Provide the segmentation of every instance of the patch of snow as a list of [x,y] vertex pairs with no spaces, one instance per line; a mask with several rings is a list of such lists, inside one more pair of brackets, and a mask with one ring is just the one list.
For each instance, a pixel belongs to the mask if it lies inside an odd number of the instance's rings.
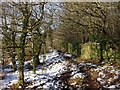
[[97,81],[99,81],[101,85],[104,85],[106,82],[104,79],[98,78],[97,77]]
[[[97,81],[101,83],[100,84],[105,86],[109,88],[116,88],[114,87],[116,86],[108,84],[110,85],[105,85],[106,84],[106,80],[105,79],[106,75],[103,70],[106,70],[110,72],[110,73],[114,73],[117,74],[113,77],[114,79],[118,79],[119,78],[118,76],[120,73],[120,71],[116,71],[111,65],[111,67],[105,66],[101,67],[97,67],[96,65],[89,63],[85,63],[85,62],[77,64],[72,64],[66,60],[65,61],[64,56],[71,57],[73,57],[69,54],[64,53],[60,54],[61,53],[56,50],[53,50],[46,54],[40,55],[39,58],[41,63],[45,63],[46,64],[42,66],[38,66],[36,70],[37,70],[35,75],[33,72],[33,71],[26,68],[24,68],[24,79],[26,82],[30,82],[33,83],[26,88],[34,88],[34,87],[46,89],[47,88],[51,88],[51,90],[53,89],[53,87],[57,89],[62,88],[63,85],[65,88],[65,84],[63,83],[59,80],[62,73],[66,72],[68,69],[72,72],[70,73],[72,77],[70,78],[83,78],[85,77],[85,73],[81,72],[80,71],[81,68],[87,67],[94,68],[93,70],[99,72],[98,75]],[[3,83],[2,88],[8,87],[8,85],[16,84],[18,81],[18,71],[14,72],[11,72],[11,68],[9,69],[5,69],[6,73],[7,72],[6,76],[4,80],[2,80]],[[30,61],[26,61],[24,65],[24,67],[28,65],[28,64],[32,65],[32,60]],[[108,81],[111,82],[112,80],[112,78],[111,78],[109,78]],[[8,64],[11,65],[11,64],[12,63]],[[75,82],[72,83],[75,84]],[[18,66],[18,61],[17,64]]]
[[115,73],[118,75],[120,75],[120,70],[117,70]]
[[11,68],[7,68],[5,69],[4,70],[5,73],[7,73],[15,71]]
[[53,75],[57,75],[59,72],[59,74],[63,72],[64,71],[66,71],[66,68],[67,62],[62,62],[64,63],[58,63],[51,65],[53,66],[48,67],[47,72],[48,73],[52,74]]
[[86,76],[82,73],[78,73],[76,74],[72,77],[73,79],[76,78],[84,78]]
[[105,74],[103,72],[99,72],[99,76],[101,76]]
[[77,69],[77,65],[73,64],[71,66],[71,70],[75,71]]
[[118,79],[119,78],[118,75],[113,77],[115,78],[113,79]]
[[97,81],[101,81],[102,79],[101,78],[97,78]]
[[112,89],[117,87],[114,85],[112,85],[107,88],[112,88]]
[[25,60],[24,65],[31,64],[32,64],[32,61],[34,60],[29,60],[31,61],[26,61]]
[[6,78],[2,80],[3,82],[4,89],[6,86],[8,89],[8,85],[16,84],[18,81],[18,74],[17,73],[11,72],[12,73],[7,73],[5,77]]
[[94,71],[98,71],[98,72],[103,70],[101,68],[97,68],[95,69],[94,70]]
[[59,55],[59,54],[56,50],[52,50],[54,51],[46,54],[44,54],[39,56],[39,59],[40,63],[41,63],[45,62],[47,66],[48,65],[51,65],[49,64],[60,62],[64,60],[63,56]]
[[70,54],[65,53],[64,56],[65,57],[70,57],[71,59],[72,55]]

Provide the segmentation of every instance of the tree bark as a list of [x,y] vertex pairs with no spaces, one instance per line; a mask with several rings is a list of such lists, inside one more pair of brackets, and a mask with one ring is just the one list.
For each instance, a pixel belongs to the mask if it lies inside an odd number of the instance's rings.
[[99,63],[100,65],[103,61],[104,60],[103,55],[103,46],[101,41],[100,44],[100,56]]
[[19,55],[20,59],[19,57],[19,70],[18,68],[19,72],[19,84],[24,90],[24,68],[25,54],[25,41],[27,33],[28,32],[26,32],[22,34],[21,37],[20,42],[21,40],[20,45],[21,47]]
[[19,72],[19,87],[20,85],[23,90],[24,88],[24,68],[25,54],[25,44],[26,46],[25,42],[27,34],[27,30],[29,19],[29,17],[28,16],[24,16],[23,21],[23,26],[22,33],[20,39],[20,45],[21,49],[20,47],[19,58],[19,70],[18,68]]

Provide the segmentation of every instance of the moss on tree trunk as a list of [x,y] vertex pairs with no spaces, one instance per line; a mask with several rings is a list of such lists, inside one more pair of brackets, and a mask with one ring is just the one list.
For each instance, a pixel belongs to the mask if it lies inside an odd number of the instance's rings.
[[21,49],[20,47],[19,60],[19,70],[18,68],[19,72],[19,84],[23,89],[24,87],[24,68],[25,54],[25,41],[27,33],[28,32],[24,32],[21,36],[21,37],[20,41],[21,39],[20,45]]

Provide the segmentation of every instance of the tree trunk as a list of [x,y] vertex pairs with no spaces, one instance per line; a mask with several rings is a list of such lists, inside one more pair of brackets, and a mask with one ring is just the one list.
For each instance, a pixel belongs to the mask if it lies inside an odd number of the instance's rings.
[[103,57],[103,46],[101,41],[100,43],[100,58],[99,63],[100,65],[102,61],[103,63],[104,58]]
[[80,56],[81,54],[81,46],[78,42],[77,44],[77,56]]
[[36,72],[37,62],[36,57],[37,56],[33,55],[33,69],[34,75]]
[[20,46],[19,59],[19,70],[18,68],[19,72],[19,84],[23,90],[24,88],[24,68],[25,54],[25,44],[26,46],[25,42],[27,34],[27,29],[28,25],[29,17],[25,16],[23,19],[23,26],[22,33],[20,39]]
[[20,48],[19,59],[19,70],[18,68],[19,72],[19,84],[23,89],[24,87],[24,68],[25,54],[25,41],[27,33],[28,32],[25,32],[21,35],[20,42],[21,40],[20,44],[21,50]]
[[9,54],[12,59],[11,60],[14,71],[18,70],[17,69],[17,67],[15,57],[15,48],[13,47],[10,49],[8,49]]
[[38,54],[34,54],[33,57],[33,72],[36,73],[36,67],[40,64],[39,59],[39,53],[38,55],[39,52],[36,53]]
[[[33,72],[36,73],[36,67],[40,64],[39,60],[39,56],[42,46],[41,36],[37,36],[37,37],[36,39],[34,35],[33,37],[32,43],[32,47],[33,61]],[[38,40],[39,43],[35,43],[38,42],[34,40]]]
[[13,31],[12,36],[13,43],[12,41],[13,45],[13,51],[11,57],[12,55],[12,58],[13,68],[15,72],[17,69],[15,57],[15,45],[16,47],[15,42],[15,38],[16,34],[15,36],[15,31]]
[[40,64],[39,60],[39,56],[41,52],[42,46],[42,41],[39,45],[39,49],[36,56],[37,64],[37,65]]
[[12,58],[11,62],[12,61],[14,71],[18,70],[17,69],[16,61],[15,60],[15,56],[13,52]]

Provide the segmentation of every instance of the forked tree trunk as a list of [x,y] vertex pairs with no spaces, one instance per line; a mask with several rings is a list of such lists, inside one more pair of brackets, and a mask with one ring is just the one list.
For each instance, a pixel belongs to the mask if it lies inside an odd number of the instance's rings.
[[27,30],[28,22],[29,17],[24,17],[23,20],[23,28],[22,33],[20,39],[20,46],[19,59],[19,69],[18,67],[19,73],[19,83],[18,81],[19,85],[19,87],[20,85],[23,90],[24,88],[24,68],[25,54],[25,44],[26,46],[25,42],[27,34]]

